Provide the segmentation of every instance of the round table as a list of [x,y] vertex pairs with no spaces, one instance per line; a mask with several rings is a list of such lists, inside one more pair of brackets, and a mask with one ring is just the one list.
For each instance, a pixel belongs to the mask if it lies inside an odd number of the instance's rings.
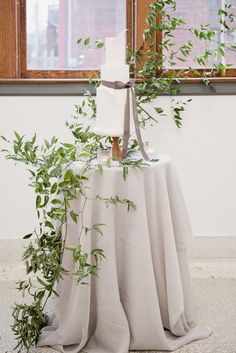
[[[42,330],[39,346],[49,345],[62,352],[73,353],[83,352],[90,353],[126,353],[130,350],[174,350],[197,339],[209,337],[211,329],[195,327],[195,311],[193,306],[187,256],[187,245],[192,233],[174,166],[168,157],[160,156],[159,161],[139,169],[130,167],[126,181],[122,177],[123,170],[119,167],[104,167],[102,175],[98,170],[91,170],[88,182],[89,200],[84,211],[84,224],[88,227],[96,223],[103,223],[103,237],[93,233],[81,238],[82,247],[88,252],[95,247],[104,249],[106,257],[101,263],[98,277],[92,276],[88,279],[89,285],[78,285],[74,277],[68,274],[58,285],[57,290],[59,296],[55,301],[54,312],[51,316],[47,326]],[[125,205],[111,206],[107,208],[104,203],[95,199],[97,195],[104,197],[118,196],[133,201],[137,208],[128,212]],[[67,245],[77,245],[80,225],[76,224],[68,217]],[[77,265],[73,263],[71,251],[64,251],[63,266],[74,273]],[[77,213],[82,206],[79,198],[72,202],[71,208]],[[77,162],[70,165],[75,174],[82,166]]]

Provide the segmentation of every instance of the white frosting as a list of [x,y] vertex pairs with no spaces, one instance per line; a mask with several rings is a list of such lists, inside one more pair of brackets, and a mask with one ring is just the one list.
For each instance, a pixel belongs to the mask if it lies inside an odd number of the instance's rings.
[[124,65],[101,65],[101,79],[114,82],[112,81],[117,81],[128,82],[129,80],[129,65],[128,65],[122,64]]
[[[127,96],[127,90],[117,90],[111,89],[103,86],[97,87],[97,117],[94,132],[101,135],[114,137],[119,136],[123,136],[124,126],[125,107]],[[133,123],[131,120],[131,132],[134,128]],[[132,103],[130,98],[131,113],[132,115]]]
[[105,50],[106,48],[105,57],[105,63],[108,65],[125,64],[126,58],[126,34],[127,30],[122,30],[117,37],[107,37],[105,40]]
[[124,113],[126,98],[126,90],[116,90],[110,89],[106,87],[101,86],[97,88],[97,116],[96,125],[94,131],[98,134],[110,136],[122,136],[124,127]]

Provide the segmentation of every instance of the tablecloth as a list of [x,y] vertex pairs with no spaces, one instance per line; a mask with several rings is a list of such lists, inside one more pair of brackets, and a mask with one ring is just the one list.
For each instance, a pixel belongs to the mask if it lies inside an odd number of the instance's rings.
[[[195,340],[210,336],[211,329],[198,327],[195,323],[195,309],[192,297],[188,263],[188,243],[192,235],[183,197],[174,166],[168,157],[161,156],[159,161],[139,169],[130,167],[126,181],[122,177],[123,170],[119,167],[104,167],[102,175],[99,171],[91,171],[87,184],[89,197],[84,213],[84,224],[88,227],[96,223],[104,223],[103,236],[94,233],[82,237],[81,242],[83,248],[88,252],[95,247],[104,249],[107,258],[100,263],[99,277],[92,276],[88,279],[89,285],[78,285],[74,277],[67,274],[57,287],[59,298],[55,300],[54,312],[50,317],[48,324],[42,331],[38,346],[49,345],[62,352],[73,353],[83,352],[90,353],[126,353],[130,350],[165,350],[172,351]],[[97,195],[108,198],[115,195],[133,201],[138,209],[128,211],[125,205],[111,206],[107,208],[104,203],[95,199]],[[67,235],[66,245],[77,245],[80,225],[75,224],[68,216]],[[62,265],[72,271],[76,271],[77,265],[73,263],[71,252],[65,250]],[[76,212],[82,208],[80,197],[72,202],[71,208]],[[75,173],[80,171],[80,163],[74,163],[71,167]]]

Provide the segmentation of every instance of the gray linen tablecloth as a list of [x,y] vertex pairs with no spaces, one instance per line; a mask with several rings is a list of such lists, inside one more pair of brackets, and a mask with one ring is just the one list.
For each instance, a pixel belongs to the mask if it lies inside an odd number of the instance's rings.
[[[84,213],[84,224],[88,227],[95,223],[104,223],[103,235],[89,234],[81,239],[83,248],[88,251],[95,247],[104,248],[106,258],[100,265],[99,278],[93,277],[88,279],[89,285],[78,285],[72,276],[66,276],[58,285],[57,290],[60,296],[55,301],[54,313],[50,318],[48,325],[42,330],[39,346],[49,345],[62,352],[77,353],[81,351],[89,353],[126,353],[130,350],[174,350],[197,339],[205,338],[210,335],[211,329],[195,327],[195,311],[193,306],[187,256],[187,244],[192,235],[183,198],[174,167],[167,157],[161,157],[159,161],[141,169],[130,169],[126,182],[122,176],[122,168],[117,167],[105,168],[102,175],[97,171],[92,171],[88,182],[90,199],[97,196],[108,197],[117,195],[121,198],[127,198],[135,202],[137,209],[128,212],[125,206],[111,206],[107,208],[101,201],[89,200]],[[74,245],[78,243],[79,226],[69,219],[68,228],[67,245]],[[63,266],[72,271],[76,271],[76,264],[73,264],[71,252],[65,251],[63,259]],[[73,201],[72,208],[76,213],[81,207],[80,199]],[[81,167],[77,162],[71,165],[75,173]]]

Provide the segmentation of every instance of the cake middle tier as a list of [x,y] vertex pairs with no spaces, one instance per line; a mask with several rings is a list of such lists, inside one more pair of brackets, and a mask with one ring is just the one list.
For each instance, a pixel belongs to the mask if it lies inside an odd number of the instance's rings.
[[112,81],[112,82],[117,81],[121,81],[125,83],[127,83],[129,80],[129,65],[123,64],[121,65],[101,65],[101,80]]
[[[124,130],[124,126],[125,108],[127,96],[127,89],[122,89],[118,90],[101,86],[97,88],[97,112],[96,123],[94,128],[94,132],[101,135],[114,137],[117,136],[123,136]],[[130,99],[130,113],[132,116],[132,104]],[[131,131],[133,131],[133,119],[131,119]]]

